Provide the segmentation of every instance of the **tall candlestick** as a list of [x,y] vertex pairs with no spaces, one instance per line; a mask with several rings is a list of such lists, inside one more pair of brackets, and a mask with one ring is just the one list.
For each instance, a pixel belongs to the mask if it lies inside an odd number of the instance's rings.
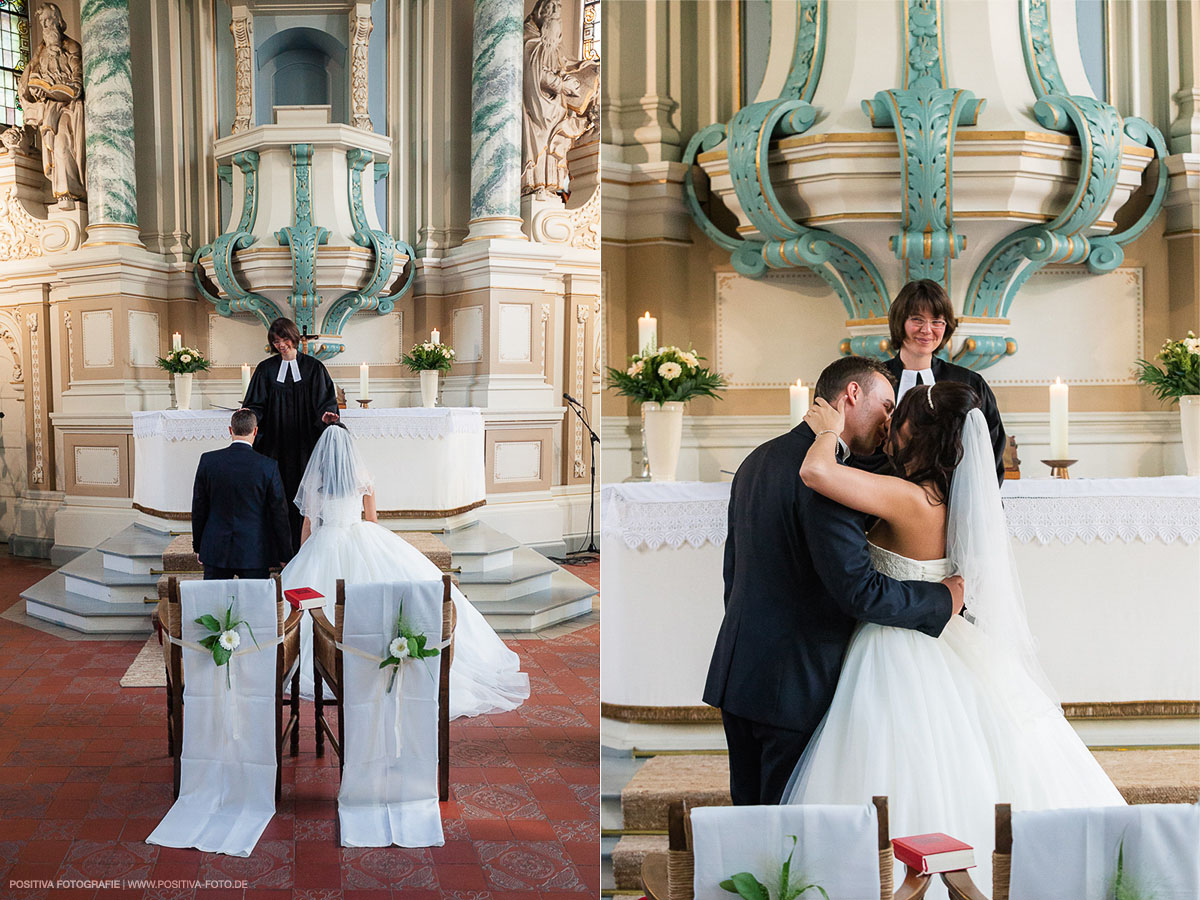
[[1049,386],[1050,396],[1050,433],[1049,442],[1050,446],[1049,455],[1053,459],[1060,460],[1067,459],[1069,450],[1068,441],[1068,398],[1069,386],[1056,377],[1055,383]]
[[360,399],[369,399],[369,366],[364,361],[360,366]]
[[172,349],[177,350],[181,349],[182,345],[181,333],[175,332],[172,336]]
[[431,332],[431,336],[430,340],[435,345],[440,343],[440,332],[436,327]]
[[657,319],[650,316],[648,310],[644,316],[638,319],[638,353],[645,353],[648,348],[651,353],[658,348],[657,328]]
[[809,407],[809,388],[804,386],[801,379],[797,379],[795,384],[789,386],[790,411],[790,426],[793,428],[800,424]]
[[245,363],[241,365],[241,387],[243,399],[246,395],[248,390],[251,374],[251,369],[249,365]]

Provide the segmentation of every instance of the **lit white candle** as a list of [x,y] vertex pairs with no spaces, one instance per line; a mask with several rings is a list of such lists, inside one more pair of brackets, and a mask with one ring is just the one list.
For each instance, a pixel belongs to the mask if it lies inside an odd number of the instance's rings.
[[657,319],[650,316],[648,310],[644,316],[638,319],[638,352],[642,353],[648,348],[652,351],[657,349],[658,345],[657,328]]
[[249,365],[245,363],[241,365],[241,386],[243,398],[247,395],[251,374],[251,369]]
[[369,399],[369,366],[365,362],[360,365],[360,399]]
[[1050,446],[1049,455],[1051,459],[1058,460],[1067,459],[1069,451],[1068,438],[1068,395],[1069,387],[1056,377],[1055,383],[1049,386],[1050,396],[1050,435],[1049,442]]
[[172,349],[177,350],[181,349],[182,345],[181,333],[175,332],[172,336]]
[[793,428],[800,424],[809,407],[809,388],[804,386],[801,379],[797,379],[795,384],[789,386],[790,412],[790,426]]
[[440,343],[440,331],[435,328],[431,332],[431,341],[434,345]]

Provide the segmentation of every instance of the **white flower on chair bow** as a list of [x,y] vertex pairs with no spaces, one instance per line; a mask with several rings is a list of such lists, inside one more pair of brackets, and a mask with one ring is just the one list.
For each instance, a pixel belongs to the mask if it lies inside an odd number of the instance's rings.
[[[814,883],[804,883],[803,877],[794,880],[800,883],[793,883],[791,866],[798,839],[797,835],[787,835],[792,840],[792,847],[782,865],[778,879],[778,887],[774,896],[779,900],[796,900],[811,889],[819,892],[826,900],[830,900],[829,895],[823,887]],[[766,887],[753,874],[743,871],[720,883],[720,887],[724,890],[736,894],[746,900],[763,900],[772,896]]]
[[230,603],[225,612],[224,623],[212,614],[206,614],[195,619],[195,623],[208,629],[212,634],[198,642],[203,647],[211,652],[215,665],[226,667],[226,687],[231,689],[231,668],[228,663],[242,641],[236,629],[244,625],[256,647],[261,650],[249,624],[243,620],[233,620],[233,612],[234,598],[230,597]]
[[403,621],[403,599],[401,599],[396,625],[396,637],[390,642],[386,656],[379,664],[379,669],[393,667],[386,692],[391,693],[396,680],[397,673],[405,660],[435,657],[440,654],[440,646],[428,647],[428,635],[415,631]]

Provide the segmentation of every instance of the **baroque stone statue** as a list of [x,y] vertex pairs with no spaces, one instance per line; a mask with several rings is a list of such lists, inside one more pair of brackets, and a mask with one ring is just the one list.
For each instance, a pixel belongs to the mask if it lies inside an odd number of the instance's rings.
[[600,67],[594,62],[565,59],[562,49],[563,30],[560,0],[538,0],[524,22],[523,160],[522,195],[532,194],[543,200],[569,191],[567,154],[578,138],[592,129],[598,118],[597,99]]
[[65,23],[60,9],[55,3],[44,3],[35,13],[42,30],[42,41],[19,81],[19,92],[23,102],[25,123],[36,128],[41,141],[43,169],[61,209],[73,209],[74,201],[86,198],[84,179],[85,162],[83,81],[81,44],[65,35]]

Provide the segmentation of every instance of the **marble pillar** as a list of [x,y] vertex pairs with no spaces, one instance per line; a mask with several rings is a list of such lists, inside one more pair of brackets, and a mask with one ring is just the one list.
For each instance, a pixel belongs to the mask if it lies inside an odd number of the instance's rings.
[[475,0],[472,73],[471,182],[469,232],[466,241],[506,238],[523,239],[520,200],[520,180],[522,160],[522,131],[521,127],[523,79],[522,0]]
[[120,244],[142,246],[137,222],[133,108],[128,0],[81,0],[81,33],[83,49],[88,206],[89,218],[87,245]]

